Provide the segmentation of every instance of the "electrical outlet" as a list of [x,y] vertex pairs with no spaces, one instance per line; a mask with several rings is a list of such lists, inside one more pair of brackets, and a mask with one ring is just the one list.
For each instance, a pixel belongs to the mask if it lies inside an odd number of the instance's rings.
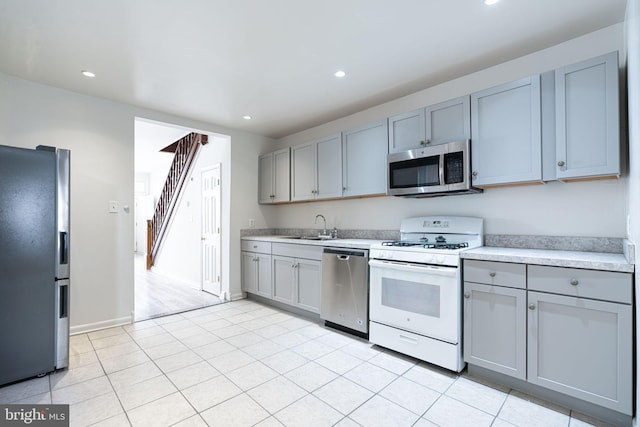
[[118,201],[109,201],[109,208],[108,212],[111,213],[117,213],[118,211]]
[[249,228],[254,228],[255,226],[255,220],[253,219],[249,219]]

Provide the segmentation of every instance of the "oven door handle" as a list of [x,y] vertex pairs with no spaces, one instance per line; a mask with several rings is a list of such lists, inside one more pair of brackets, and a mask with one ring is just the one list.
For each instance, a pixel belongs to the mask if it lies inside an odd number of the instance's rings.
[[369,261],[370,267],[379,268],[398,270],[406,272],[408,271],[422,273],[427,272],[436,274],[456,276],[457,272],[457,267],[424,265],[420,264],[411,264],[388,261],[384,261],[373,259]]

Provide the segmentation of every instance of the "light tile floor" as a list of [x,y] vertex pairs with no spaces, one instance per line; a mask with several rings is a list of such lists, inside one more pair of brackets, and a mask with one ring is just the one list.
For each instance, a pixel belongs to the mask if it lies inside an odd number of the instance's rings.
[[487,385],[370,344],[363,340],[328,329],[314,322],[250,300],[229,303],[71,337],[70,368],[47,376],[0,388],[0,403],[70,403],[71,426],[282,426],[419,426],[482,426],[505,427],[548,426],[581,427],[599,424],[594,420],[498,386]]

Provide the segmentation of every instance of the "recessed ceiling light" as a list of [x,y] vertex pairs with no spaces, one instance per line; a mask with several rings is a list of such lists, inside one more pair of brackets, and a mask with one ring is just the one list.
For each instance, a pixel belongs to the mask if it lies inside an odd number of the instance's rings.
[[499,0],[484,0],[484,4],[487,5],[493,5],[499,2]]
[[85,77],[94,78],[96,76],[93,72],[86,70],[82,70],[81,72]]
[[334,73],[335,78],[336,77],[341,78],[346,76],[346,75],[345,71],[341,70],[339,70]]
[[249,115],[245,115],[241,117],[245,120],[250,120],[253,118]]

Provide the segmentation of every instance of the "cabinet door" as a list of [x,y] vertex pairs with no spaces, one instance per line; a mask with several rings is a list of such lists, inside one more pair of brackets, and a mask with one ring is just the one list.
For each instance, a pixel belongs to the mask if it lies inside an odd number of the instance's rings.
[[257,268],[256,253],[246,252],[242,251],[241,254],[241,269],[242,273],[241,278],[242,290],[246,292],[250,292],[255,293],[257,290]]
[[425,108],[425,120],[426,144],[431,145],[438,145],[444,143],[469,139],[471,138],[470,100],[470,96],[465,96],[427,107]]
[[255,292],[260,295],[270,298],[272,297],[272,273],[271,256],[264,254],[256,254],[256,267],[256,274],[257,280]]
[[389,145],[389,153],[401,152],[423,146],[425,141],[425,112],[424,107],[416,110],[393,116],[388,119]]
[[386,194],[387,176],[385,172],[387,168],[388,134],[387,120],[382,120],[357,129],[346,131],[342,134],[343,170],[343,197],[377,194]]
[[310,143],[291,148],[291,200],[294,201],[314,199],[316,194],[316,147],[315,143]]
[[521,379],[526,381],[526,293],[525,289],[516,289],[465,282],[464,287],[464,327],[463,348],[464,360],[468,363]]
[[556,154],[558,179],[577,178],[592,176],[620,175],[619,130],[618,61],[617,51],[609,54],[556,70]]
[[297,259],[295,268],[296,274],[296,283],[295,304],[304,309],[316,313],[320,313],[321,291],[321,262],[315,260]]
[[317,158],[317,175],[316,198],[334,198],[342,196],[342,158],[341,137],[339,134],[316,142]]
[[259,203],[272,203],[274,199],[275,194],[273,190],[273,176],[274,172],[273,153],[263,155],[259,156]]
[[491,88],[471,95],[472,145],[472,168],[473,184],[479,186],[538,181],[542,180],[541,152],[540,76],[536,75],[528,78]]
[[273,153],[273,202],[286,202],[290,200],[290,148],[285,148],[287,149],[279,150]]
[[620,304],[535,292],[528,292],[528,381],[532,383],[630,415],[632,406],[632,314],[631,305]]
[[295,270],[295,260],[292,258],[273,255],[272,258],[272,275],[273,297],[276,300],[290,304],[293,302],[293,295],[295,278],[294,274]]

